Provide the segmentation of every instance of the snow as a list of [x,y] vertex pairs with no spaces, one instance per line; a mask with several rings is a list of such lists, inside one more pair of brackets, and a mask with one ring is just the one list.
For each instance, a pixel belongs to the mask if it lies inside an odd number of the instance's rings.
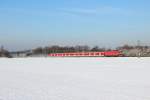
[[4,58],[0,59],[0,100],[150,100],[150,58],[102,58],[96,57],[98,58],[16,58],[10,59]]

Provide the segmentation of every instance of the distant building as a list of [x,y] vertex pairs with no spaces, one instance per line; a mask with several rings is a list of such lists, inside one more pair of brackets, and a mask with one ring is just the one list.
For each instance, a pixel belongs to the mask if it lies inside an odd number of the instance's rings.
[[125,48],[119,48],[119,50],[121,50],[125,56],[130,57],[140,57],[138,56],[145,57],[150,57],[150,47],[139,46],[141,47],[139,49],[139,47]]
[[15,58],[18,57],[26,57],[32,54],[32,50],[25,50],[27,51],[22,51],[10,52],[10,55]]

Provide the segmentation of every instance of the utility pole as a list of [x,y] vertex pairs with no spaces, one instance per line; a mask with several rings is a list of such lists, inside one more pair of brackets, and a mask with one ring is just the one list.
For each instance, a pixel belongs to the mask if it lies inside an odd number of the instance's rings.
[[141,41],[139,39],[137,42],[137,43],[138,48],[141,44]]
[[141,51],[140,47],[141,45],[141,41],[139,39],[137,42],[138,55],[139,59],[141,56]]

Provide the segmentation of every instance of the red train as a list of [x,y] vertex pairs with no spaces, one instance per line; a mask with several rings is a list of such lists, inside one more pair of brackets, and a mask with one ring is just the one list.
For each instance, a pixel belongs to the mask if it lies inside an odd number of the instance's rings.
[[78,52],[64,53],[52,53],[47,56],[54,57],[118,57],[123,55],[120,51],[116,50],[112,50],[114,51],[110,51],[98,52]]

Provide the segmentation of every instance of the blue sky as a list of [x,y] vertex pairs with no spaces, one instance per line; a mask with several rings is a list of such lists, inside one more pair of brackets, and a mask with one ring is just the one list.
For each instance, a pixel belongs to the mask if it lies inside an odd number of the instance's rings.
[[141,40],[145,44],[150,44],[150,12],[150,0],[0,0],[0,45],[4,45],[6,49],[13,50],[21,50],[25,49],[34,48],[40,46],[58,45],[80,45],[78,44],[85,45],[94,46],[96,45],[104,47],[115,47],[127,43],[136,44],[137,40]]

